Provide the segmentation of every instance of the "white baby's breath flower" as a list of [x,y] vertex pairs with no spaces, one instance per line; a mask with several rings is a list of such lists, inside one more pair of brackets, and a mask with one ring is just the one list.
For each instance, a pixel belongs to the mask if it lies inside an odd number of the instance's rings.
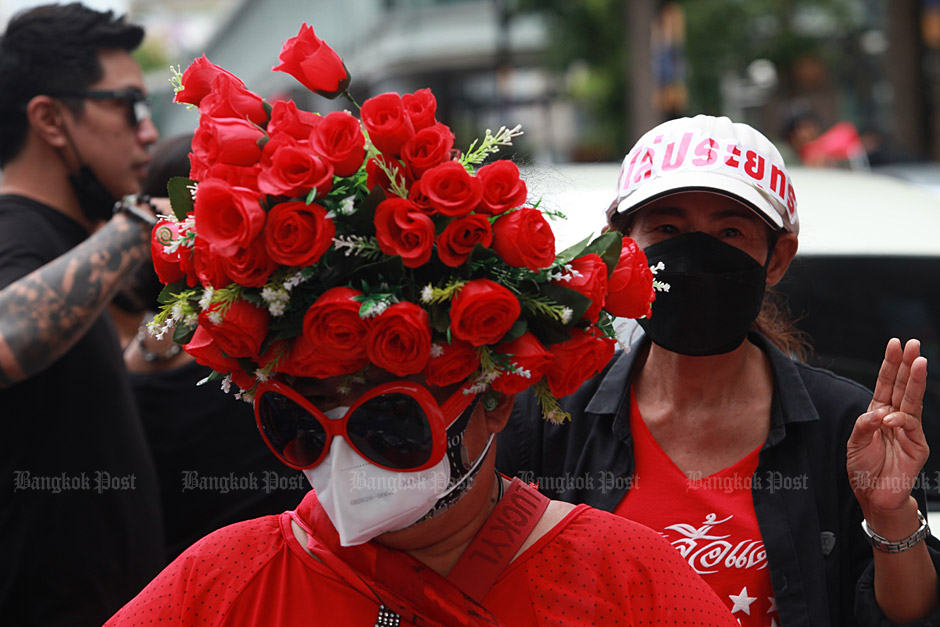
[[442,355],[444,351],[443,346],[438,343],[432,343],[430,351],[430,357],[438,357]]
[[344,384],[337,386],[337,392],[341,395],[346,396],[344,395],[349,395],[351,393],[351,389],[349,385]]
[[171,309],[170,318],[175,322],[180,320],[183,316],[183,308],[182,303],[178,302],[173,305]]
[[232,380],[231,375],[225,375],[221,381],[221,388],[223,392],[228,393],[231,391]]
[[269,304],[268,309],[271,316],[276,317],[280,317],[285,313],[286,309],[286,304],[282,302],[276,302]]
[[269,373],[265,369],[259,368],[254,371],[254,375],[257,380],[262,383],[268,381],[269,377]]
[[420,299],[422,303],[429,304],[433,301],[433,287],[430,283],[422,288]]
[[355,196],[349,196],[341,201],[337,210],[340,214],[345,215],[352,215],[357,210],[354,204]]
[[200,309],[203,310],[207,309],[211,304],[214,293],[214,289],[210,286],[205,288],[203,293],[201,297],[198,302]]
[[191,314],[186,315],[183,320],[183,324],[190,327],[198,325],[198,315],[194,313],[189,313]]
[[573,315],[573,310],[568,307],[563,307],[561,314],[561,319],[563,324],[567,324],[571,319]]
[[222,320],[223,320],[222,315],[217,309],[209,313],[208,317],[211,322],[216,325],[221,324]]

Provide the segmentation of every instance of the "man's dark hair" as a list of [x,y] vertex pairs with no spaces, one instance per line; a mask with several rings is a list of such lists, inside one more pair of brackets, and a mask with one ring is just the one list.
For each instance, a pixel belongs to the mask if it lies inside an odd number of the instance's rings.
[[[0,168],[21,152],[27,132],[26,106],[35,95],[82,90],[102,79],[103,73],[97,54],[102,50],[124,50],[129,52],[138,47],[144,36],[143,28],[125,21],[125,16],[116,17],[112,11],[99,12],[77,3],[44,5],[18,13],[12,18],[0,40]],[[82,100],[63,100],[76,111],[81,111]]]

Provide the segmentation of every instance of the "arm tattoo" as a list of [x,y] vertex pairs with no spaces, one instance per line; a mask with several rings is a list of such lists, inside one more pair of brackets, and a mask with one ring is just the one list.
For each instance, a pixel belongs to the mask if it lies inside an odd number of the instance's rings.
[[87,331],[129,274],[147,257],[149,236],[139,224],[124,217],[116,217],[82,243],[65,254],[0,290],[0,388],[8,387],[45,369],[68,351]]

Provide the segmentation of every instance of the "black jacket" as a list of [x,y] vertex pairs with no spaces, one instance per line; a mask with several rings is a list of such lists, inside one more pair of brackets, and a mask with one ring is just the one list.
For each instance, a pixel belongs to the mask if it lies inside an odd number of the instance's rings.
[[[833,373],[794,362],[758,333],[748,338],[770,357],[774,380],[770,432],[760,454],[752,485],[754,505],[766,552],[781,625],[889,625],[875,602],[872,586],[872,549],[861,529],[862,512],[851,490],[846,471],[846,444],[857,416],[866,411],[872,395],[868,389]],[[627,352],[618,353],[604,371],[561,402],[562,409],[571,413],[571,421],[558,425],[542,420],[538,404],[530,392],[519,395],[508,426],[499,437],[497,467],[502,472],[537,484],[550,497],[613,511],[629,489],[634,468],[632,436],[629,427],[629,383],[635,356],[646,352],[645,336]],[[940,563],[940,543],[929,537],[935,567]],[[927,512],[923,487],[914,492],[922,512]],[[918,625],[940,625],[940,610],[932,616]]]

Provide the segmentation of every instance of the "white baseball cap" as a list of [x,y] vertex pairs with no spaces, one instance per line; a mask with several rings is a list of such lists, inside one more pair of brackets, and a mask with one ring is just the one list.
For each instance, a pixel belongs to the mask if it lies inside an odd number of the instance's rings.
[[656,199],[673,193],[699,190],[727,195],[747,205],[765,220],[772,228],[797,234],[799,230],[796,196],[783,159],[776,147],[762,134],[749,125],[732,122],[728,117],[699,116],[666,121],[646,133],[624,158],[619,179],[617,197],[610,207],[621,214],[629,215]]

